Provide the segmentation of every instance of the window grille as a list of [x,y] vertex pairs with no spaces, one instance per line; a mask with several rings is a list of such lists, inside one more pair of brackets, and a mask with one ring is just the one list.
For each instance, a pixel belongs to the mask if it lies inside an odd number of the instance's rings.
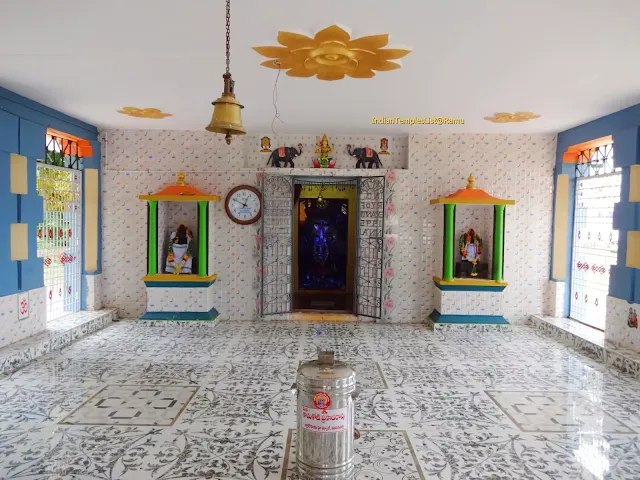
[[580,152],[576,165],[576,178],[590,177],[598,175],[606,175],[621,170],[614,168],[613,144],[597,147]]
[[53,166],[67,168],[77,170],[82,170],[82,157],[78,154],[80,153],[78,142],[65,138],[47,134],[46,139],[46,147],[44,160],[38,160],[42,163]]
[[63,316],[80,310],[81,260],[81,204],[82,173],[72,169],[41,164],[37,165],[37,194],[43,197],[43,222],[37,226],[37,255],[43,259],[44,267],[44,284],[46,289],[47,321],[54,320]]
[[617,264],[618,232],[613,229],[613,211],[615,203],[620,201],[621,177],[620,168],[614,168],[613,145],[607,145],[581,152],[576,165],[576,191],[572,262],[570,317],[601,330],[605,329],[606,309],[606,302],[609,289],[610,267]]

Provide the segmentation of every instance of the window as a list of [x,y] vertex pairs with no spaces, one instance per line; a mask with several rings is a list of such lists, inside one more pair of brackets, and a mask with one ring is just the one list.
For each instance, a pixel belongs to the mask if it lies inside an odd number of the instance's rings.
[[78,146],[71,140],[58,138],[47,134],[46,144],[45,161],[38,164],[36,174],[38,195],[43,196],[43,220],[37,231],[37,255],[43,259],[44,267],[44,284],[46,289],[47,307],[47,322],[80,310],[81,286],[81,232],[82,185],[81,160]]
[[621,170],[614,168],[613,145],[609,144],[580,152],[576,166],[576,188],[572,261],[570,317],[600,330],[604,330],[606,315],[606,301],[609,289],[610,267],[617,264],[618,232],[613,229],[613,214],[614,204],[620,201],[621,181]]

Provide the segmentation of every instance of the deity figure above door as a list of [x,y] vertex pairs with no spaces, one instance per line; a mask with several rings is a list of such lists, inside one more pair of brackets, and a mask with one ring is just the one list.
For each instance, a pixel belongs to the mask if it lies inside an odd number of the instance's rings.
[[329,145],[328,139],[326,134],[323,134],[322,138],[316,143],[315,153],[319,153],[320,155],[318,158],[313,160],[314,168],[335,168],[336,161],[330,155],[335,149],[334,145]]

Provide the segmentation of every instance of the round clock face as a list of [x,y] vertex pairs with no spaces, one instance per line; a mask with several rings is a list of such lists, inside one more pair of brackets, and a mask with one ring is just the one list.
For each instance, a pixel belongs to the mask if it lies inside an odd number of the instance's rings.
[[250,224],[256,222],[261,216],[262,211],[261,196],[260,192],[255,188],[250,186],[240,185],[231,190],[227,196],[225,206],[228,216],[235,222],[242,225]]

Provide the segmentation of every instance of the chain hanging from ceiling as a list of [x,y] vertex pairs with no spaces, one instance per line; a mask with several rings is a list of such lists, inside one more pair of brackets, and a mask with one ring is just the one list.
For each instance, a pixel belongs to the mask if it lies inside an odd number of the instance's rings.
[[211,121],[205,129],[210,132],[224,134],[226,143],[230,146],[233,135],[244,135],[246,132],[242,125],[241,112],[242,106],[235,97],[235,83],[230,72],[230,0],[226,0],[226,69],[223,75],[224,83],[223,95],[211,103],[215,106]]
[[230,18],[230,0],[227,0],[226,5],[226,73],[225,75],[230,77]]

